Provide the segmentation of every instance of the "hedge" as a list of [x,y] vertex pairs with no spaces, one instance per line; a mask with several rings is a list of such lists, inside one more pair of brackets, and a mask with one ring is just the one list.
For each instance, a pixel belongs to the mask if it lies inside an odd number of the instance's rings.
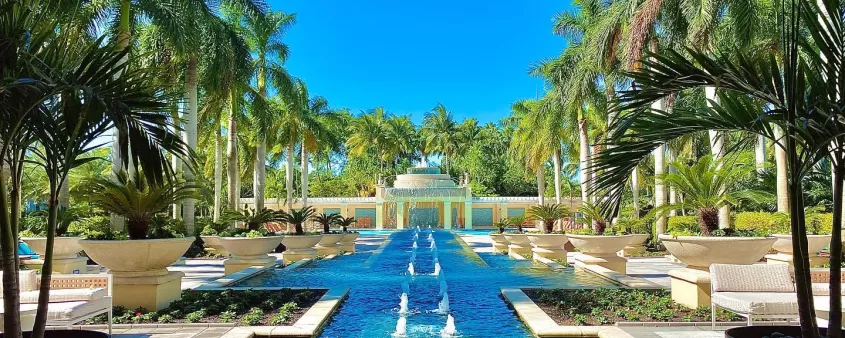
[[[737,230],[746,230],[755,232],[759,236],[766,236],[776,234],[786,234],[790,233],[789,219],[787,214],[779,213],[755,212],[741,212],[735,214],[735,219],[732,226]],[[698,233],[699,229],[696,216],[674,216],[668,218],[667,233],[672,234],[691,234]],[[817,214],[807,215],[806,220],[807,227],[810,234],[831,234],[833,218],[831,213],[821,213]]]

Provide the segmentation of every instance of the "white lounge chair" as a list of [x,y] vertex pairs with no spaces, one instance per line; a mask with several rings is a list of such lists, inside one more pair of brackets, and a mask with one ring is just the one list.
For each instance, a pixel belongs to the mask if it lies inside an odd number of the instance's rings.
[[[108,314],[108,332],[111,336],[112,326],[112,276],[108,274],[53,274],[51,278],[51,286],[47,317],[47,326],[67,327],[102,314]],[[41,276],[36,274],[35,270],[21,270],[19,277],[21,291],[20,296],[20,304],[37,304],[38,300]]]
[[714,264],[710,266],[712,311],[711,316],[712,326],[715,330],[717,308],[721,308],[738,314],[746,318],[749,326],[752,326],[752,318],[776,318],[790,320],[798,318],[798,307],[797,298],[789,265],[783,264],[765,264],[743,265]]

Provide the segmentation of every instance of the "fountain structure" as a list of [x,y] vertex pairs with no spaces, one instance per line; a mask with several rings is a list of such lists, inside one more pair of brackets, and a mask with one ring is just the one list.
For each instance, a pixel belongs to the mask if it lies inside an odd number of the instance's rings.
[[422,167],[408,168],[407,174],[397,175],[392,187],[378,186],[376,192],[376,214],[384,213],[384,207],[388,204],[388,211],[395,214],[389,216],[395,220],[396,229],[403,229],[409,226],[417,227],[421,225],[440,227],[450,230],[457,222],[467,228],[472,228],[472,198],[470,186],[464,180],[460,186],[453,181],[451,176],[441,173],[439,168]]

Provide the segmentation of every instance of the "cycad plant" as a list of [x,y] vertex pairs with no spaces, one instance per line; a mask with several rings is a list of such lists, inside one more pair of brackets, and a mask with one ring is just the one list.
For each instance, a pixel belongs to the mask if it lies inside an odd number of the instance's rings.
[[505,231],[505,230],[509,225],[507,221],[508,220],[502,220],[497,222],[496,221],[493,225],[497,228],[499,234],[503,234]]
[[126,218],[126,225],[129,238],[135,240],[146,239],[150,228],[151,221],[156,214],[166,211],[170,206],[185,199],[195,197],[198,186],[192,183],[181,181],[171,181],[160,184],[150,184],[143,175],[138,175],[131,177],[124,171],[117,175],[116,180],[102,178],[96,179],[84,187],[86,199],[90,204],[103,210]]
[[583,215],[585,223],[592,224],[593,230],[596,235],[602,235],[606,232],[608,220],[604,215],[600,207],[593,203],[588,201],[584,201],[580,207],[578,211]]
[[683,194],[683,200],[655,209],[654,212],[662,213],[674,209],[694,209],[696,213],[701,235],[710,236],[712,232],[718,229],[719,223],[719,209],[724,206],[737,204],[741,200],[759,200],[764,193],[748,190],[737,190],[739,181],[748,168],[732,165],[727,165],[709,155],[699,159],[697,163],[687,165],[681,162],[675,162],[676,172],[663,175],[662,179]]
[[505,221],[509,226],[514,227],[517,229],[517,233],[522,234],[523,230],[522,226],[526,219],[526,215],[517,215],[519,216],[508,217]]
[[331,232],[330,227],[338,223],[338,222],[342,217],[339,215],[334,213],[330,214],[321,213],[312,217],[313,221],[322,226],[323,232],[327,234]]
[[528,211],[528,217],[531,219],[543,222],[544,232],[548,234],[553,232],[555,222],[569,215],[569,212],[559,204],[550,204],[548,205],[540,205],[531,207]]
[[223,216],[228,220],[246,223],[249,230],[259,230],[264,224],[272,222],[280,222],[284,220],[284,215],[280,212],[264,208],[260,210],[254,209],[248,209],[241,211],[227,211]]
[[313,217],[316,212],[314,208],[310,206],[305,207],[300,209],[295,209],[283,215],[283,219],[286,223],[294,225],[296,235],[301,235],[305,234],[304,229],[304,224]]
[[343,233],[348,232],[348,227],[356,223],[358,221],[353,217],[344,217],[340,216],[337,221],[337,225],[341,226]]

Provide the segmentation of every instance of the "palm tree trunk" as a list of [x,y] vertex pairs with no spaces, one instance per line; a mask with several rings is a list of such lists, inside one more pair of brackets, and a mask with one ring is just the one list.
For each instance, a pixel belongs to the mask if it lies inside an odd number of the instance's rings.
[[43,338],[45,333],[52,272],[52,261],[56,231],[57,218],[59,206],[58,201],[58,191],[66,179],[67,174],[53,173],[48,173],[50,184],[50,189],[48,205],[48,213],[46,250],[44,255],[40,281],[38,303],[35,321],[31,337],[36,338]]
[[69,207],[70,191],[69,183],[69,179],[65,179],[62,184],[59,191],[58,196],[58,204],[59,210],[64,210]]
[[[843,202],[845,202],[843,198],[843,179],[845,179],[845,164],[839,151],[835,151],[835,161],[833,173],[833,221],[831,242],[829,247],[830,257],[830,276],[841,276],[842,240],[842,222]],[[842,326],[842,318],[841,279],[837,278],[829,278],[830,302],[829,306],[830,314],[828,332],[833,332],[828,334],[829,337],[841,337],[841,329],[838,333],[834,331]]]
[[634,168],[631,174],[631,180],[632,200],[634,212],[634,217],[639,219],[640,215],[639,194],[640,191],[639,186],[639,178],[638,167],[634,167]]
[[788,213],[790,209],[789,193],[788,188],[788,173],[787,154],[783,148],[784,142],[782,138],[783,134],[780,128],[776,126],[773,126],[774,136],[779,141],[775,143],[776,176],[777,182],[776,186],[777,196],[777,211],[783,213]]
[[286,184],[287,198],[288,210],[293,210],[293,166],[294,146],[292,142],[288,146],[286,160],[287,160],[286,169]]
[[[187,108],[183,116],[185,125],[184,140],[190,151],[195,151],[197,144],[198,98],[197,93],[198,81],[197,77],[198,57],[195,55],[191,55],[188,62],[186,77],[186,90]],[[195,201],[193,198],[188,198],[183,201],[183,222],[188,235],[194,235]],[[194,181],[195,175],[194,170],[197,169],[186,165],[184,168],[184,176],[187,181]]]
[[238,103],[236,89],[232,88],[230,91],[230,111],[227,132],[227,172],[228,206],[233,210],[239,210],[239,203],[240,191],[238,182],[239,178],[238,148],[237,131]]
[[544,166],[541,164],[539,168],[537,169],[536,173],[537,177],[538,195],[538,205],[544,205],[545,199],[544,197],[545,193],[545,179]]
[[[725,142],[727,135],[711,129],[708,133],[709,135],[711,149],[711,153],[717,163],[717,168],[721,168],[722,160],[726,153]],[[719,228],[722,229],[730,228],[730,222],[731,218],[729,205],[725,205],[719,208]],[[707,102],[708,107],[712,107],[714,102],[718,103],[719,99],[716,93],[716,87],[705,87],[705,95],[708,101]]]
[[[674,150],[667,146],[666,149],[666,162],[668,162],[668,173],[672,174],[676,172],[676,168],[673,165],[676,159],[676,154]],[[672,205],[677,203],[677,190],[675,186],[671,185],[669,187],[669,193],[668,204]],[[669,216],[677,216],[677,210],[673,209],[669,211]]]
[[[181,120],[179,116],[178,105],[176,106],[178,107],[171,112],[171,116],[173,123],[172,130],[174,134],[178,134],[181,126]],[[182,169],[182,162],[179,156],[172,155],[171,161],[172,161],[173,170],[180,176]],[[181,202],[173,203],[172,210],[172,219],[181,219],[182,215]]]
[[253,166],[254,171],[253,182],[253,187],[254,205],[255,210],[261,210],[264,208],[265,194],[266,170],[265,162],[266,158],[266,140],[260,135],[257,140],[256,149],[255,162]]
[[[17,236],[15,216],[19,209],[14,207],[14,194],[6,195],[8,181],[13,189],[20,182],[14,179],[7,181],[6,177],[15,177],[15,170],[9,166],[7,175],[4,167],[3,179],[0,179],[0,206],[0,214],[0,252],[2,252],[2,271],[17,271],[18,267],[17,246]],[[21,338],[21,328],[19,308],[20,300],[20,291],[17,273],[2,273],[2,280],[3,308],[6,317],[10,319],[5,321],[3,327],[4,334],[17,338]],[[0,159],[5,160],[4,154],[0,154]]]
[[554,174],[555,194],[555,198],[556,204],[560,204],[562,202],[561,198],[561,162],[560,149],[556,148],[553,155]]
[[[656,209],[666,205],[666,187],[662,177],[665,172],[665,158],[666,144],[657,147],[653,152],[654,162],[655,187],[654,190],[654,205]],[[655,225],[657,234],[662,234],[666,233],[667,227],[667,218],[665,212],[658,212],[657,219]],[[659,110],[664,110],[665,99],[660,99],[651,104],[652,109]]]
[[301,179],[302,207],[307,206],[308,186],[308,153],[303,143],[301,151]]
[[[130,14],[131,0],[120,0],[119,14],[118,38],[116,46],[117,50],[122,50],[128,47],[131,38],[130,23]],[[113,135],[113,144],[111,153],[112,159],[112,178],[117,180],[117,175],[122,169],[122,158],[123,154],[120,153],[120,138],[116,131]],[[115,214],[110,214],[110,223],[113,230],[123,230],[125,221],[122,217]],[[127,62],[128,55],[120,62]]]
[[214,195],[213,218],[215,222],[219,220],[222,206],[222,170],[223,164],[222,135],[220,125],[220,115],[219,113],[215,121],[215,144],[214,183]]
[[763,135],[758,135],[757,140],[755,146],[755,166],[759,174],[765,172],[766,160],[766,139]]
[[587,131],[588,128],[586,119],[582,119],[578,121],[579,143],[579,174],[582,193],[582,202],[590,201],[590,188],[592,179],[590,169],[591,165],[590,156],[590,148]]

